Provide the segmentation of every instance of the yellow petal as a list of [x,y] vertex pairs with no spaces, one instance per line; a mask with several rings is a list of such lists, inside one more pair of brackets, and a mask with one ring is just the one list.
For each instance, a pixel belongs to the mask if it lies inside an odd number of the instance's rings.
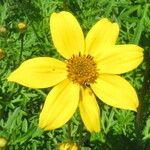
[[12,72],[8,78],[9,81],[12,81],[28,87],[35,88],[44,88],[52,86],[67,78],[66,64],[56,59],[48,57],[38,57],[36,58],[30,59],[26,61],[23,62],[18,69],[17,69],[13,72]]
[[84,50],[85,45],[84,42],[84,38],[82,30],[78,22],[74,16],[71,13],[63,11],[59,13],[53,13],[50,18],[50,28],[53,41],[55,46],[60,54],[66,58],[70,58],[73,54],[79,54],[79,52],[82,54]]
[[98,66],[97,66],[100,72],[100,73],[104,73],[117,74],[124,73],[132,70],[136,68],[143,60],[143,49],[140,47],[136,45],[130,44],[126,45],[117,45],[105,50],[99,57],[99,60],[97,62]]
[[79,150],[77,144],[75,143],[61,143],[59,147],[60,150]]
[[86,40],[86,52],[91,55],[95,57],[96,57],[96,55],[100,54],[102,49],[106,48],[104,47],[109,47],[113,45],[115,45],[115,43],[117,39],[119,32],[119,27],[117,23],[112,23],[106,18],[104,18],[102,19],[95,24],[91,29],[87,35]]
[[119,76],[115,75],[101,74],[99,78],[97,80],[95,84],[91,85],[91,87],[95,93],[99,98],[100,99],[105,103],[114,107],[125,109],[133,110],[136,111],[139,103],[138,102],[138,98],[136,93],[134,89],[126,80]]
[[45,130],[50,130],[58,128],[65,124],[72,116],[74,113],[78,105],[79,101],[79,85],[73,83],[66,79],[53,88],[47,97],[42,111],[40,115],[39,123],[39,127],[44,129]]
[[91,132],[99,132],[100,130],[100,114],[99,107],[97,103],[94,95],[90,89],[86,88],[82,88],[81,91],[81,98],[79,104],[79,106],[81,117],[87,129]]

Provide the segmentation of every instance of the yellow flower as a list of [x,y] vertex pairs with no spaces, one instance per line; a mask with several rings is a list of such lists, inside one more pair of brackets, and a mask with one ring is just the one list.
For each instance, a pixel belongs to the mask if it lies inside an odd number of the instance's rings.
[[5,138],[1,137],[0,138],[0,148],[5,147],[6,146],[7,140]]
[[136,111],[138,106],[138,100],[137,95],[133,87],[124,79],[118,75],[132,70],[138,66],[143,61],[143,49],[140,47],[132,44],[122,45],[115,45],[116,40],[119,32],[119,28],[117,23],[111,23],[108,19],[104,18],[97,22],[88,33],[85,40],[81,27],[73,15],[68,12],[63,11],[59,13],[53,13],[50,18],[50,25],[51,33],[54,44],[58,52],[68,61],[60,61],[56,59],[48,57],[39,57],[27,60],[16,70],[8,77],[8,80],[16,82],[31,88],[45,88],[53,86],[54,87],[47,96],[44,106],[39,119],[39,127],[45,130],[50,130],[58,128],[65,124],[72,116],[79,105],[81,117],[87,129],[91,132],[95,131],[96,132],[100,131],[100,112],[98,104],[97,104],[95,95],[106,104],[119,108]]
[[61,145],[60,143],[59,149],[62,150],[78,150],[78,146],[74,143],[62,143]]
[[18,23],[18,29],[21,31],[25,31],[27,28],[27,24],[23,22],[19,22],[21,23]]
[[5,27],[1,26],[0,27],[0,33],[5,33],[7,30]]

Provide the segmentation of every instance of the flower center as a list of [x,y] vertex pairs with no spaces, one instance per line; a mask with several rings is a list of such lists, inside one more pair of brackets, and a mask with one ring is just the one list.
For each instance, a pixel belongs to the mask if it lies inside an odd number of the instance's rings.
[[73,57],[71,57],[68,61],[67,65],[68,73],[68,78],[75,83],[79,83],[81,85],[88,85],[92,83],[94,83],[98,76],[97,68],[96,63],[93,58],[92,56],[88,55],[80,55],[79,53],[79,56],[73,55]]

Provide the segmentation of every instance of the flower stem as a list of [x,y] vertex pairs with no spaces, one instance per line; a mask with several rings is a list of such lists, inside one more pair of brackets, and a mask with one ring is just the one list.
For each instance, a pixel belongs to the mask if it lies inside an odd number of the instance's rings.
[[23,48],[24,40],[24,33],[20,33],[20,39],[21,43],[20,48],[20,54],[19,55],[18,64],[21,62],[22,58],[22,54],[24,47]]
[[69,120],[67,124],[68,124],[68,140],[71,141],[72,140],[71,131],[71,120]]
[[150,87],[149,82],[150,84],[150,61],[149,63],[150,55],[150,51],[147,58],[146,67],[146,69],[144,75],[144,79],[143,83],[139,97],[139,105],[136,118],[136,132],[137,138],[139,145],[138,147],[142,146],[140,147],[143,147],[144,146],[142,140],[141,141],[142,136],[142,132],[143,126],[145,119],[144,114],[146,110],[145,109],[146,104],[147,106],[147,102],[144,100],[146,100],[145,98],[148,93],[148,91]]
[[144,98],[147,92],[149,86],[149,82],[150,78],[149,79],[150,75],[150,63],[146,68],[145,72],[144,79],[142,87],[140,96],[138,97],[140,97],[139,100],[139,108],[138,109],[136,121],[138,129],[141,129],[142,123],[142,117],[143,109],[144,105],[143,107],[144,103],[142,102],[144,102]]
[[68,5],[69,1],[68,3],[68,0],[63,0],[63,9],[65,10],[69,10]]
[[83,140],[83,123],[81,121],[79,128],[79,145],[82,146]]

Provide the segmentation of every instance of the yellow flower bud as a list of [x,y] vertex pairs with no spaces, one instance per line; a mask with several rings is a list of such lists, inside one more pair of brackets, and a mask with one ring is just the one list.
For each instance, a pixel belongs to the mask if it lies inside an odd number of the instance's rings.
[[76,143],[61,143],[59,146],[60,150],[79,150],[79,149]]
[[27,24],[23,22],[20,22],[18,25],[18,29],[21,31],[25,31],[27,28]]
[[7,31],[7,29],[5,27],[1,26],[0,27],[0,33],[3,33]]
[[6,146],[7,140],[5,138],[1,137],[0,138],[0,148],[5,147]]
[[4,57],[4,50],[0,48],[0,59]]

